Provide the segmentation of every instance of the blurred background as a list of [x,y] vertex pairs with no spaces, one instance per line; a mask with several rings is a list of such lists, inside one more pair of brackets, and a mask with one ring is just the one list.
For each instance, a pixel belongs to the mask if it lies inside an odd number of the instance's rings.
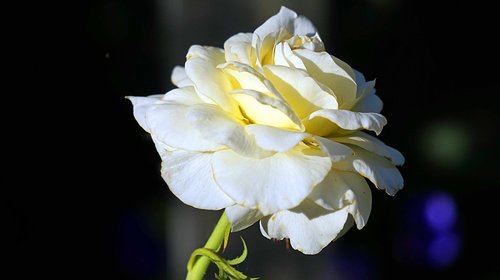
[[[183,279],[187,260],[192,250],[203,245],[221,213],[197,210],[182,204],[171,194],[160,176],[160,160],[149,137],[134,121],[131,104],[123,96],[159,94],[172,89],[170,74],[174,65],[183,65],[189,45],[198,44],[222,47],[225,40],[237,32],[251,32],[284,5],[309,18],[316,25],[328,51],[362,72],[369,79],[377,79],[377,92],[384,102],[383,114],[390,120],[380,137],[385,143],[400,150],[406,156],[406,163],[400,170],[405,179],[405,188],[393,198],[373,188],[373,207],[370,220],[362,231],[354,229],[313,257],[285,249],[284,242],[274,243],[262,237],[257,225],[232,236],[228,257],[236,256],[241,250],[239,236],[243,236],[249,247],[249,257],[239,268],[247,274],[265,279],[438,279],[473,274],[475,279],[500,279],[497,254],[499,230],[495,229],[499,197],[499,119],[496,98],[498,94],[496,27],[496,10],[481,1],[406,1],[388,0],[244,1],[160,0],[152,1],[104,0],[76,3],[63,12],[65,20],[56,22],[62,43],[43,55],[45,66],[33,70],[51,77],[43,80],[48,84],[55,81],[51,98],[64,104],[56,111],[41,108],[41,117],[50,119],[50,125],[36,135],[44,141],[35,151],[27,150],[23,160],[35,166],[17,177],[14,194],[5,196],[10,202],[6,243],[14,249],[7,255],[16,279],[45,274],[73,279],[81,277],[116,279]],[[57,75],[42,73],[52,60],[62,63]],[[43,46],[42,31],[34,41]],[[64,25],[77,22],[76,29]]]

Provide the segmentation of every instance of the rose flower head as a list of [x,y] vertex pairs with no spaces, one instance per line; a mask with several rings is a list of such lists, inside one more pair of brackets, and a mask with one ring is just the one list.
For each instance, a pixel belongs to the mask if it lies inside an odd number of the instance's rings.
[[363,75],[341,60],[326,52],[322,41],[311,21],[282,6],[278,14],[271,17],[252,33],[239,33],[229,38],[222,48],[195,45],[189,48],[184,67],[174,67],[171,80],[178,87],[162,95],[143,97],[128,97],[133,103],[135,118],[144,130],[150,133],[162,161],[161,174],[171,191],[183,202],[196,208],[211,210],[225,210],[234,231],[242,230],[259,221],[262,234],[267,238],[280,239],[289,238],[292,247],[306,254],[316,254],[355,224],[359,230],[366,224],[371,210],[371,191],[366,179],[392,196],[403,187],[403,178],[395,166],[403,164],[404,158],[398,151],[386,145],[374,136],[380,134],[387,121],[381,113],[383,103],[375,93],[375,81],[366,81]]

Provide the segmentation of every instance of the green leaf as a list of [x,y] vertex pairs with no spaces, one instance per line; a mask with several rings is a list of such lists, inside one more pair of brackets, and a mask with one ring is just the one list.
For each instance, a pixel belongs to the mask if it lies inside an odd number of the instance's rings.
[[240,237],[243,244],[243,250],[242,254],[238,257],[234,259],[228,260],[227,261],[228,264],[233,265],[231,266],[237,265],[241,263],[246,259],[248,252],[246,244],[243,238],[244,237]]
[[192,254],[187,266],[189,272],[193,267],[195,262],[199,256],[203,256],[208,258],[213,263],[218,267],[219,271],[215,276],[216,279],[223,280],[254,280],[258,279],[247,276],[232,266],[242,263],[246,259],[248,251],[246,244],[243,238],[241,238],[243,245],[243,252],[240,256],[236,258],[231,260],[227,260],[218,255],[216,251],[210,249],[204,248],[200,248],[195,250]]

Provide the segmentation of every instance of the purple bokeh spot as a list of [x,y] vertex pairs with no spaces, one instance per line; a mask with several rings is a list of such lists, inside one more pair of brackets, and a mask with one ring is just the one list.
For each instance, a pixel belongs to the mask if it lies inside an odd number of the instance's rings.
[[437,232],[441,232],[449,230],[455,225],[457,217],[456,205],[453,198],[449,195],[445,193],[438,193],[430,196],[426,201],[424,210],[425,212],[425,216],[428,226],[433,230]]
[[461,247],[461,241],[458,235],[452,232],[448,232],[437,235],[431,242],[428,247],[428,253],[427,257],[429,264],[437,268],[444,268],[450,265],[454,262],[458,255],[460,251]]

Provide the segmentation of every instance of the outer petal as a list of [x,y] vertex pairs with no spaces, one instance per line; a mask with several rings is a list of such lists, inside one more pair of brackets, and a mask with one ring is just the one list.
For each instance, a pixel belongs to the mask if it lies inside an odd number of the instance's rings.
[[354,147],[350,147],[355,151],[356,155],[351,158],[335,164],[334,168],[347,171],[357,172],[371,181],[377,188],[385,190],[390,195],[395,195],[399,190],[403,188],[404,181],[399,171],[391,162],[384,158],[362,149]]
[[225,56],[225,61],[235,61],[243,63],[248,65],[254,68],[256,59],[254,51],[252,47],[252,33],[239,33],[229,38],[224,44]]
[[257,146],[254,139],[245,132],[245,127],[241,122],[219,108],[213,105],[194,105],[189,107],[187,112],[186,117],[191,126],[201,134],[204,140],[223,145],[242,155],[256,158],[265,157],[271,155],[272,153],[264,150]]
[[379,113],[381,112],[383,107],[383,103],[381,99],[375,94],[376,90],[373,88],[368,91],[368,93],[364,94],[362,98],[354,105],[352,109],[353,111],[362,112],[372,112]]
[[330,210],[338,210],[344,208],[353,216],[359,230],[362,229],[368,220],[371,211],[372,199],[370,188],[364,178],[357,174],[350,172],[340,171],[332,169],[322,182],[317,186],[315,188],[308,198],[314,201],[319,205]]
[[340,127],[347,130],[356,130],[365,129],[369,130],[374,131],[377,135],[380,134],[383,128],[387,122],[386,118],[382,115],[377,113],[368,113],[354,112],[346,110],[326,110],[320,110],[313,113],[309,116],[309,119],[313,119],[317,117],[321,117],[327,119],[336,124]]
[[267,150],[275,151],[280,152],[284,152],[289,150],[294,147],[298,144],[304,139],[312,135],[306,133],[282,129],[269,126],[254,124],[246,125],[245,129],[248,133],[254,136],[257,144],[261,147]]
[[336,241],[337,240],[349,231],[355,223],[355,222],[352,216],[348,216],[348,218],[342,230],[338,233],[336,237],[332,242]]
[[195,128],[186,116],[191,107],[186,105],[169,103],[155,104],[146,112],[146,127],[150,128],[150,133],[154,136],[156,140],[168,146],[191,151],[215,151],[224,148],[224,146],[212,141],[205,139],[199,130]]
[[375,80],[367,82],[366,81],[363,74],[358,71],[354,70],[356,77],[356,82],[358,86],[357,95],[358,99],[354,105],[351,110],[359,112],[371,112],[380,113],[383,107],[383,103],[379,97],[375,93],[376,91],[374,87],[375,85]]
[[175,66],[172,72],[171,79],[173,84],[180,88],[188,86],[193,86],[192,82],[188,77],[186,73],[185,68],[180,66]]
[[344,69],[335,63],[334,58],[326,52],[314,52],[304,49],[300,49],[293,51],[297,56],[301,58],[303,63],[306,67],[311,76],[331,89],[335,95],[340,108],[349,109],[356,100],[356,83]]
[[266,217],[261,220],[261,231],[264,236],[277,239],[289,238],[293,248],[305,254],[316,254],[333,241],[342,230],[348,218],[348,212],[346,208],[336,211],[331,211],[319,206],[308,198],[297,207],[293,209],[281,211],[269,217]]
[[143,97],[127,96],[126,98],[132,102],[133,106],[133,113],[135,118],[141,127],[146,131],[150,133],[151,132],[146,122],[146,113],[153,105],[157,103],[161,103],[161,99],[163,95],[152,95],[147,97]]
[[200,99],[193,86],[187,86],[182,88],[177,88],[170,91],[162,97],[162,100],[170,103],[174,103],[186,105],[202,104],[204,103],[202,99]]
[[161,155],[162,159],[162,176],[167,183],[171,191],[184,203],[200,209],[216,210],[224,208],[229,206],[234,205],[234,201],[227,196],[217,185],[214,180],[211,168],[213,155],[212,153],[202,153],[178,150],[173,152],[164,151]]
[[264,68],[264,72],[266,76],[294,109],[300,117],[304,117],[319,109],[338,109],[338,104],[334,96],[329,93],[327,88],[323,87],[319,84],[304,71],[297,69],[282,66],[272,65],[266,65]]
[[205,102],[210,103],[217,104],[227,111],[234,113],[239,112],[237,105],[230,97],[228,94],[232,89],[230,81],[226,77],[222,70],[218,69],[217,65],[225,62],[224,52],[220,49],[211,47],[203,47],[195,45],[190,48],[187,57],[185,65],[186,74],[193,83],[200,96]]
[[332,140],[336,141],[351,144],[358,146],[364,149],[375,153],[380,156],[390,159],[393,164],[398,165],[403,165],[404,161],[404,157],[400,152],[393,148],[386,145],[381,141],[375,137],[361,131],[357,131],[344,137],[337,137]]
[[336,162],[344,159],[350,156],[354,155],[354,153],[352,149],[347,146],[328,139],[321,137],[317,136],[313,137],[317,140],[322,150],[326,152],[330,157],[330,159],[334,162]]
[[236,232],[248,228],[256,222],[260,220],[263,216],[259,210],[246,208],[238,205],[228,207],[225,211],[227,216],[231,224],[231,228],[232,232]]
[[356,77],[355,70],[351,67],[345,62],[338,58],[334,56],[331,56],[334,62],[339,66],[347,73],[348,73],[352,80],[356,81]]
[[296,146],[296,148],[284,153],[277,153],[272,156],[261,159],[245,158],[232,151],[226,150],[215,153],[213,167],[215,179],[223,191],[236,201],[241,206],[253,209],[259,209],[265,216],[283,209],[288,209],[296,206],[309,194],[315,185],[321,182],[331,167],[331,160],[316,149]]

